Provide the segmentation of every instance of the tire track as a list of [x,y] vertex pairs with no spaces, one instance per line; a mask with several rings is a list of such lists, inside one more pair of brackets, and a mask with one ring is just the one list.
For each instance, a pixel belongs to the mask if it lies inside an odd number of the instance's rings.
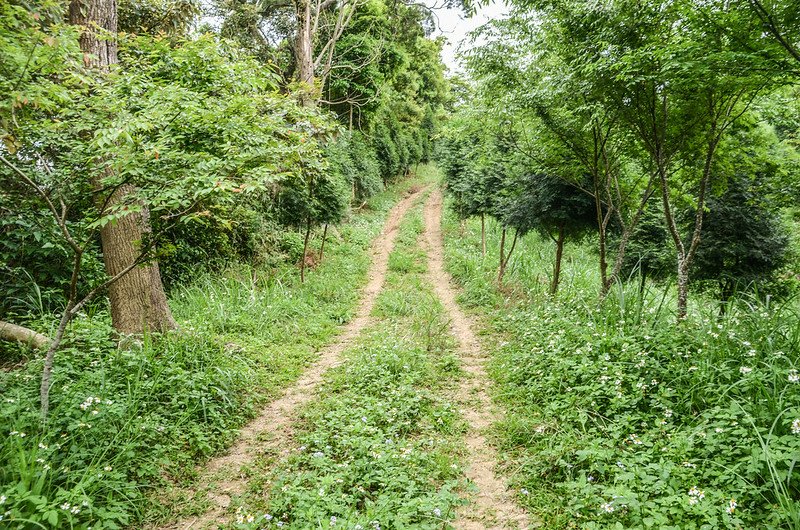
[[466,462],[466,475],[477,487],[478,493],[470,499],[470,504],[461,509],[452,526],[458,530],[515,529],[529,529],[529,517],[514,501],[502,477],[497,474],[495,469],[498,458],[496,450],[490,444],[483,432],[498,419],[499,414],[486,390],[491,384],[484,367],[485,359],[471,321],[461,310],[456,301],[456,294],[444,265],[444,247],[440,221],[442,213],[442,192],[438,189],[431,193],[425,208],[425,237],[428,256],[428,276],[433,288],[449,315],[451,332],[458,342],[462,367],[468,373],[454,395],[469,426],[465,439],[467,449]]
[[423,193],[423,189],[413,189],[391,209],[381,234],[374,242],[371,249],[372,261],[368,274],[368,282],[363,289],[356,315],[345,327],[334,343],[321,350],[318,358],[293,385],[286,389],[281,396],[266,406],[259,415],[242,429],[238,440],[226,454],[209,460],[196,483],[209,485],[207,489],[191,491],[190,498],[205,494],[211,506],[204,514],[161,526],[159,530],[181,530],[213,528],[227,521],[228,509],[234,498],[244,492],[248,481],[242,468],[252,463],[259,454],[279,451],[291,443],[293,414],[315,397],[315,391],[322,381],[325,372],[339,364],[341,354],[371,321],[370,313],[383,286],[387,272],[389,255],[392,251],[400,223],[417,198]]

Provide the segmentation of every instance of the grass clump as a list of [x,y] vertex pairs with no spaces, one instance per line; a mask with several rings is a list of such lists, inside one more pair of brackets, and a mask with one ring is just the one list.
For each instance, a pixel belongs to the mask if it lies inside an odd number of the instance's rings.
[[467,237],[459,237],[455,220],[448,220],[448,263],[465,289],[465,300],[489,316],[489,326],[498,339],[490,370],[497,387],[497,397],[509,413],[497,429],[498,440],[519,471],[514,477],[520,500],[549,528],[690,529],[739,528],[800,529],[800,384],[799,380],[800,324],[796,300],[773,306],[754,302],[732,304],[725,316],[719,317],[716,304],[699,296],[690,318],[679,326],[665,310],[663,287],[650,285],[640,297],[637,285],[620,285],[602,305],[597,300],[597,281],[592,253],[586,246],[571,246],[562,292],[556,299],[546,295],[547,243],[528,236],[519,247],[516,264],[501,291],[491,284],[495,265],[476,254],[477,223],[469,223]]

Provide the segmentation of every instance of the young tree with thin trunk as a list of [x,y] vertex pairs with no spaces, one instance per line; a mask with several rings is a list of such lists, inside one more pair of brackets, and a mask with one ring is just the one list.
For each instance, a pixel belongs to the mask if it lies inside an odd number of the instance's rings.
[[[700,245],[707,202],[719,180],[720,172],[716,166],[718,147],[733,125],[745,114],[754,98],[769,82],[769,77],[755,67],[758,61],[756,56],[723,38],[722,31],[713,21],[714,12],[687,12],[676,6],[669,10],[647,9],[627,12],[623,9],[617,15],[628,22],[628,32],[617,35],[619,46],[626,46],[625,59],[617,64],[606,60],[598,67],[600,81],[611,98],[619,102],[621,119],[634,134],[647,158],[643,163],[656,175],[666,226],[676,250],[677,300],[677,320],[687,318],[691,265]],[[687,205],[696,212],[687,239],[676,221],[676,204]],[[656,50],[641,38],[644,34],[660,36],[660,48]]]
[[530,173],[522,178],[515,197],[508,204],[507,220],[523,232],[534,231],[551,240],[555,245],[555,256],[549,294],[554,295],[558,292],[565,242],[569,239],[576,240],[590,233],[596,228],[595,223],[594,201],[591,196],[580,188],[567,183],[571,179],[551,173]]

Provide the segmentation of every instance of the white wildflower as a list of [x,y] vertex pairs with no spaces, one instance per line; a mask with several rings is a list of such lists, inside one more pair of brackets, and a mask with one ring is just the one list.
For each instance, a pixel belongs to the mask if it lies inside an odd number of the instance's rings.
[[699,489],[697,486],[693,486],[688,492],[689,498],[689,505],[696,505],[699,501],[704,499],[704,491]]

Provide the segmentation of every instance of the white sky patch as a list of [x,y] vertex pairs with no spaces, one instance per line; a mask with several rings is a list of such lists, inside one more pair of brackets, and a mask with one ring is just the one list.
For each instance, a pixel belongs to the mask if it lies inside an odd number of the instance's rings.
[[442,52],[443,61],[451,73],[463,73],[463,66],[457,57],[458,53],[469,49],[476,45],[469,36],[470,32],[492,20],[503,18],[508,13],[509,9],[501,0],[493,2],[487,6],[479,6],[475,15],[469,18],[465,17],[459,9],[434,8],[437,16],[439,29],[435,32],[433,36],[444,36],[447,40]]

